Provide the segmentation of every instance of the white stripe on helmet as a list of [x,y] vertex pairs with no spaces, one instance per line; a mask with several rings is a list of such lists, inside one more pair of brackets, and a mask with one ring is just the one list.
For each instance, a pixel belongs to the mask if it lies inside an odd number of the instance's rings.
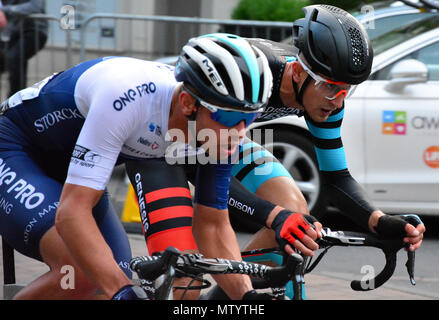
[[192,47],[187,45],[185,45],[182,50],[194,61],[195,61],[202,70],[206,76],[210,81],[217,91],[224,95],[228,95],[229,93],[222,79],[214,65],[209,58],[205,56]]
[[272,92],[272,84],[273,78],[272,73],[269,66],[268,60],[265,55],[260,49],[255,46],[252,46],[254,50],[258,53],[259,56],[257,60],[258,60],[260,73],[263,73],[264,80],[264,84],[263,93],[261,101],[262,103],[266,103],[270,97]]
[[207,38],[196,38],[189,41],[191,43],[199,46],[208,53],[216,57],[221,61],[227,72],[231,80],[233,88],[235,93],[235,97],[240,101],[244,100],[244,86],[242,76],[238,65],[230,52],[225,49],[217,44],[213,41]]

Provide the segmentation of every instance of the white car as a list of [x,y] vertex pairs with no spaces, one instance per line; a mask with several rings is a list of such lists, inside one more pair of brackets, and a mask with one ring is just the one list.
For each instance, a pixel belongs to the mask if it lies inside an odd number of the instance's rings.
[[[377,207],[387,213],[404,213],[439,214],[439,14],[433,14],[379,36],[373,40],[373,44],[375,55],[372,72],[369,80],[357,86],[356,91],[345,103],[345,115],[342,127],[342,138],[350,172],[357,181],[364,186],[370,198]],[[310,209],[319,217],[328,203],[323,192],[313,147],[304,118],[290,116],[263,123],[256,123],[250,128],[274,128],[274,143],[267,146],[292,174],[308,201]]]

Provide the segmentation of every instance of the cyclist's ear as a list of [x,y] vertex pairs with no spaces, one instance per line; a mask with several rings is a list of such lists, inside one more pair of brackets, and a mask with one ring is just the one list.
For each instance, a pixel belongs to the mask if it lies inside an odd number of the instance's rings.
[[192,115],[196,114],[197,110],[196,102],[195,98],[191,96],[188,92],[184,91],[183,91],[179,93],[179,95],[178,100],[180,109],[184,116],[185,116],[190,119],[191,119]]
[[295,61],[293,62],[292,63],[292,75],[295,82],[298,83],[302,80],[306,78],[306,72],[303,67],[300,63],[299,61]]

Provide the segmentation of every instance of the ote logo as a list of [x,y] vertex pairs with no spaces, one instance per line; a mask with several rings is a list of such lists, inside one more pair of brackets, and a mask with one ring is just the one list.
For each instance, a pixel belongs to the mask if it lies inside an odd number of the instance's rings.
[[383,111],[382,118],[382,133],[388,135],[405,135],[407,131],[407,127],[406,123],[407,119],[407,115],[405,111]]

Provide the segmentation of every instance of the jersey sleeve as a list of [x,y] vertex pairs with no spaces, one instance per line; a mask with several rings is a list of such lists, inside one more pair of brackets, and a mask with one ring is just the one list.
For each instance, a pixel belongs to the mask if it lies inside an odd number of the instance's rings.
[[231,171],[233,164],[206,164],[204,165],[198,165],[195,180],[195,203],[197,203],[220,210],[224,210],[228,208],[229,190],[231,178]]
[[118,110],[112,106],[115,97],[115,93],[119,93],[124,84],[117,81],[113,81],[117,85],[111,85],[104,88],[98,88],[87,102],[89,106],[85,121],[78,138],[72,154],[68,171],[66,182],[84,186],[99,190],[105,189],[123,145],[127,138],[139,127],[139,119],[145,119],[138,101],[131,102],[129,108],[125,108]]
[[360,185],[351,175],[348,169],[345,153],[341,137],[341,126],[344,114],[344,107],[335,112],[324,122],[315,122],[305,113],[305,119],[313,140],[317,159],[323,182],[323,184],[328,192],[329,198],[332,203],[345,213],[355,222],[363,228],[367,228],[370,215],[376,209],[368,198],[364,190]]

